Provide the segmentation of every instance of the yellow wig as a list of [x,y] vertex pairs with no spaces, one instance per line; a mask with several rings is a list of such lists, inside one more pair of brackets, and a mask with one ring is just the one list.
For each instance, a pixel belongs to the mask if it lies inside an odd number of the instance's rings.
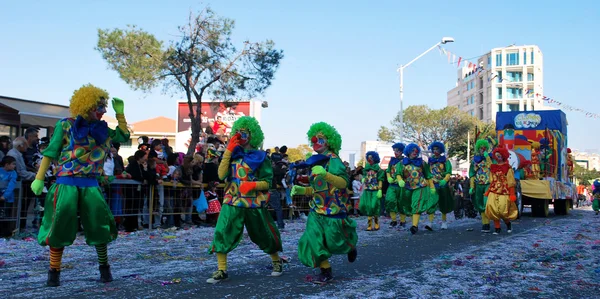
[[70,101],[70,112],[72,117],[76,117],[80,115],[85,118],[91,110],[95,109],[98,105],[102,99],[107,100],[109,99],[109,95],[106,91],[94,86],[91,84],[87,84],[75,91]]

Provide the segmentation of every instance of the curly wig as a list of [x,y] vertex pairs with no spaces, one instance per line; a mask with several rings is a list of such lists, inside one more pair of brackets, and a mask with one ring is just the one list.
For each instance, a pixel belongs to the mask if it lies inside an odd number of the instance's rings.
[[342,141],[341,136],[335,128],[329,124],[324,122],[319,122],[311,125],[307,134],[309,142],[311,142],[312,137],[313,137],[320,133],[327,139],[327,143],[329,147],[329,149],[337,155],[341,149]]
[[430,152],[431,150],[432,152],[433,148],[438,147],[440,151],[440,153],[445,153],[445,147],[443,143],[441,142],[435,141],[429,147]]
[[110,95],[104,90],[92,85],[93,84],[88,84],[83,86],[74,92],[70,100],[70,112],[72,117],[82,116],[83,117],[87,116],[88,113],[97,107],[99,102],[103,99],[108,100]]
[[595,189],[600,189],[600,182],[599,180],[595,180],[593,183],[594,189],[597,190]]
[[392,145],[392,149],[397,149],[401,152],[403,152],[405,148],[405,144],[400,142],[398,143],[394,143],[396,144]]
[[421,150],[419,146],[418,145],[414,143],[410,143],[405,147],[404,152],[403,152],[406,157],[409,157],[410,153],[411,153],[415,150],[417,150],[417,153],[420,154]]
[[380,157],[378,153],[374,151],[371,151],[367,152],[365,157],[367,160],[368,162],[369,157],[371,157],[374,163],[380,163]]
[[254,117],[248,116],[243,116],[236,120],[233,124],[230,135],[231,137],[235,134],[241,129],[245,129],[249,130],[250,134],[250,140],[249,142],[251,147],[255,148],[259,148],[262,144],[264,140],[264,135],[259,123]]
[[486,149],[486,151],[489,150],[489,142],[485,139],[478,139],[475,145],[475,152],[478,153],[482,147]]
[[507,149],[503,147],[499,147],[499,148],[494,149],[492,153],[495,157],[496,153],[499,153],[505,162],[506,161],[507,161],[510,156],[510,154]]

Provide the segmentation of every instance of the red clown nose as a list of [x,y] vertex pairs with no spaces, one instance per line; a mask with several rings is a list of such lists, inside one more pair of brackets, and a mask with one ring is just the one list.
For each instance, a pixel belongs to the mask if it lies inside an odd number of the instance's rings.
[[313,143],[317,143],[318,142],[318,138],[315,136],[314,135],[311,139],[312,144]]

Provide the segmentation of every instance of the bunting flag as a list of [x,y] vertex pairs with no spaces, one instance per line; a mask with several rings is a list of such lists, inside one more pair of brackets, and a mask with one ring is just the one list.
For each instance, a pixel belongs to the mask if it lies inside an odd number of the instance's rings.
[[[585,114],[586,117],[590,118],[599,119],[600,115],[599,114],[590,112],[580,108],[574,107],[551,98],[538,93],[534,94],[536,98],[541,97],[543,101],[554,106],[560,107],[561,110],[565,110],[571,112],[579,112]],[[526,94],[532,94],[535,92],[532,90],[526,89]]]

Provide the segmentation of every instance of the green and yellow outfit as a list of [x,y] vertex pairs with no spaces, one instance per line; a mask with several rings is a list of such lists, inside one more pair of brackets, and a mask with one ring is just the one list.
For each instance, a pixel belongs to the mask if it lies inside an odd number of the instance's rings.
[[386,209],[390,214],[392,221],[393,222],[397,221],[397,214],[401,214],[400,215],[401,226],[406,221],[405,219],[407,212],[410,213],[410,204],[405,204],[409,201],[403,201],[403,197],[404,187],[400,187],[396,179],[397,175],[397,166],[400,161],[401,160],[393,156],[390,161],[386,170],[387,179],[390,183],[388,188],[386,192]]
[[481,215],[482,219],[482,223],[484,226],[489,225],[489,218],[485,215],[485,211],[487,204],[487,196],[484,196],[490,185],[490,168],[492,161],[488,154],[484,155],[485,156],[478,155],[473,158],[469,171],[470,181],[470,192],[472,195],[472,202],[475,208]]
[[347,211],[348,193],[347,189],[348,183],[348,176],[344,165],[339,157],[332,153],[314,155],[303,164],[296,167],[313,167],[320,164],[326,171],[326,175],[313,175],[311,170],[309,182],[311,187],[301,188],[300,195],[312,196],[309,205],[311,210],[308,217],[305,231],[299,241],[298,248],[298,256],[303,265],[310,267],[326,269],[330,268],[328,260],[333,254],[347,254],[356,248],[358,237],[356,231],[356,222],[348,217]]
[[[441,156],[435,157],[436,156],[429,158],[428,162],[432,177],[432,180],[436,189],[436,194],[431,195],[438,204],[439,209],[442,214],[442,221],[446,222],[446,214],[454,211],[455,201],[448,184],[452,171],[452,165],[446,158],[446,156]],[[429,214],[433,216],[433,213]]]
[[[273,171],[271,162],[264,151],[258,150],[245,150],[240,146],[236,146],[233,152],[226,150],[219,166],[219,177],[226,180],[223,204],[214,233],[214,238],[208,252],[217,254],[219,271],[227,271],[227,254],[236,248],[242,239],[245,226],[252,242],[258,245],[265,253],[270,254],[274,261],[279,259],[278,252],[283,250],[279,231],[267,208],[269,197],[269,190],[273,177]],[[241,192],[240,187],[245,184],[256,185],[248,193]]]
[[437,207],[437,198],[432,196],[435,191],[430,170],[428,164],[423,162],[422,158],[408,159],[410,158],[405,157],[402,162],[397,164],[397,180],[401,186],[403,184],[405,189],[404,194],[405,200],[410,201],[412,217],[412,226],[417,229],[420,217],[420,214],[426,212],[430,214],[434,213]]
[[[371,231],[372,229],[379,230],[379,224],[378,217],[381,212],[382,185],[385,178],[385,172],[380,168],[378,163],[370,164],[368,162],[363,171],[364,183],[364,189],[359,202],[359,210],[368,216],[368,226],[367,230]],[[374,221],[374,228],[373,225],[373,219]]]
[[38,234],[38,243],[43,246],[49,246],[55,248],[60,248],[71,245],[75,239],[78,228],[77,214],[80,214],[87,244],[92,245],[104,245],[118,238],[114,218],[107,204],[97,181],[97,177],[103,175],[103,167],[106,155],[110,149],[111,142],[125,142],[129,140],[130,135],[123,115],[116,115],[120,125],[114,130],[109,128],[105,121],[97,121],[89,123],[80,116],[76,119],[68,118],[58,121],[48,147],[42,154],[52,160],[59,161],[56,170],[56,183],[51,186],[46,198],[46,208],[40,230]]

